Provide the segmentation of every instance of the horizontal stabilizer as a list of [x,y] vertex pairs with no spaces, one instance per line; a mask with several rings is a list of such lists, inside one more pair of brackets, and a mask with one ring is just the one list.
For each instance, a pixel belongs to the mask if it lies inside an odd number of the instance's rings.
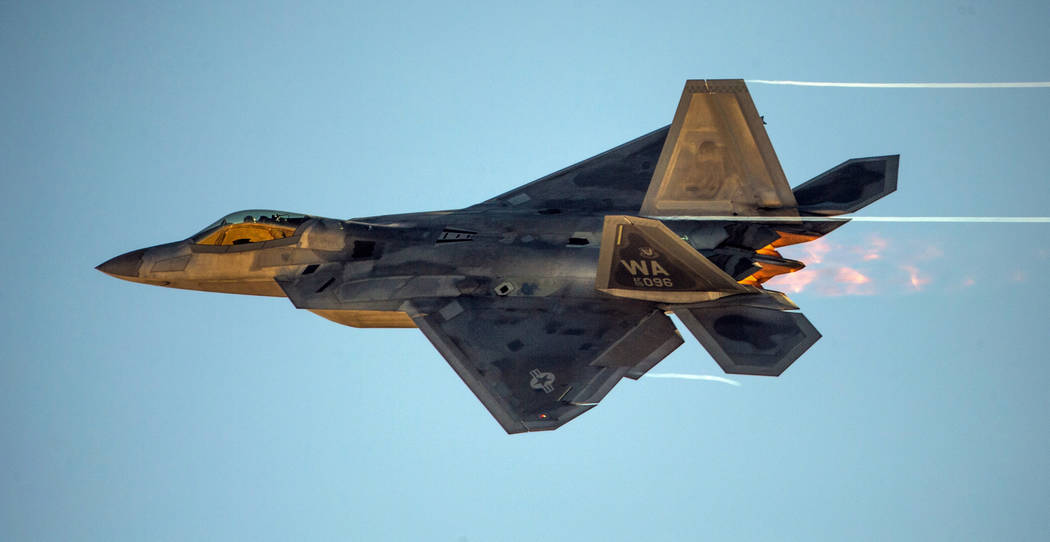
[[800,212],[813,215],[832,216],[855,212],[896,190],[899,159],[899,155],[890,155],[877,157],[851,159],[794,188],[793,192]]
[[820,334],[803,314],[758,307],[725,304],[721,306],[675,310],[676,314],[726,373],[771,376],[778,376],[820,338]]

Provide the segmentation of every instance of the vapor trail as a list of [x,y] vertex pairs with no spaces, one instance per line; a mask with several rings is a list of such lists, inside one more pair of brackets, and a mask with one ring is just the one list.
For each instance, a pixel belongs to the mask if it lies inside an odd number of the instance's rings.
[[763,222],[836,222],[854,221],[859,222],[916,223],[920,222],[933,223],[1050,223],[1050,217],[977,217],[955,216],[939,217],[873,216],[835,217],[809,216],[796,217],[778,216],[656,216],[651,218],[670,221],[679,220],[714,221]]
[[795,81],[785,80],[770,80],[752,79],[745,82],[759,84],[825,87],[872,88],[919,88],[932,89],[955,88],[1050,88],[1050,82],[968,82],[946,83],[921,82],[909,83],[871,83],[837,82]]
[[1050,217],[852,217],[848,220],[862,222],[930,222],[953,223],[1050,223]]
[[708,381],[717,382],[739,387],[741,384],[737,381],[728,378],[711,375],[688,374],[682,373],[646,373],[643,377],[652,378],[676,379]]

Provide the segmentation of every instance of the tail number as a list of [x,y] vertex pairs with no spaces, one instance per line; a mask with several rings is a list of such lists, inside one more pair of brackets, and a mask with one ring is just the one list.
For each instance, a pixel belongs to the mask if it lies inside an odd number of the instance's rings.
[[673,281],[669,278],[634,277],[633,278],[633,282],[636,287],[655,287],[668,288],[673,287]]
[[621,259],[620,262],[632,276],[634,286],[639,287],[651,287],[668,288],[673,287],[673,282],[665,268],[654,260],[627,260]]

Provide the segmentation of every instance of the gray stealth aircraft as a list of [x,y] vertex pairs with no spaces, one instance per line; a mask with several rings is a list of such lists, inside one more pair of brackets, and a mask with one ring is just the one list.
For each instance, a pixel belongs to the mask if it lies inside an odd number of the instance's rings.
[[803,263],[781,257],[776,248],[818,239],[849,219],[816,219],[854,212],[896,189],[898,155],[848,160],[791,190],[743,80],[689,80],[672,124],[489,200],[463,209],[340,220],[269,210],[240,211],[224,217],[186,240],[133,251],[102,263],[97,269],[123,280],[176,288],[288,298],[295,306],[349,327],[419,328],[508,433],[555,429],[596,405],[623,377],[638,379],[684,342],[668,314],[674,312],[726,373],[778,376],[821,336],[786,295],[761,287],[771,277],[803,268]]

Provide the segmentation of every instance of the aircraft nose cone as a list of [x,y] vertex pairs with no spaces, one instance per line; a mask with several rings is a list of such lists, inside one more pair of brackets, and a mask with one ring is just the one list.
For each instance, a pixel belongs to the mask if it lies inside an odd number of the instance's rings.
[[147,249],[139,249],[113,258],[103,263],[96,267],[98,270],[111,275],[121,277],[138,277],[143,255]]

